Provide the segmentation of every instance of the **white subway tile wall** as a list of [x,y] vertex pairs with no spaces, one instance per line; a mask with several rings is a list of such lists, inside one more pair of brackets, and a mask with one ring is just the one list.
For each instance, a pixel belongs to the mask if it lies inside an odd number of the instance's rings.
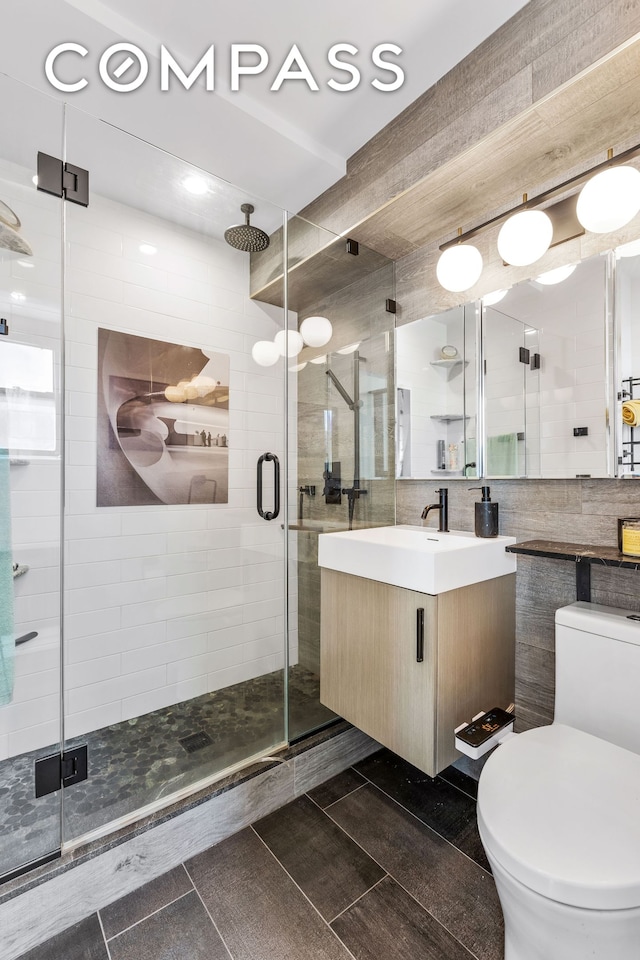
[[[255,478],[257,457],[268,449],[284,457],[284,364],[258,369],[249,354],[256,339],[271,339],[282,324],[282,310],[249,300],[249,257],[223,243],[98,196],[92,196],[89,208],[67,206],[65,294],[66,425],[65,518],[65,733],[71,737],[284,667],[284,531],[279,520],[268,524],[256,515]],[[227,504],[97,508],[96,498],[97,327],[223,352],[230,356],[229,499]],[[16,680],[13,702],[0,710],[0,759],[56,742],[59,730],[59,571],[60,515],[59,463],[55,456],[11,468],[14,559],[31,567],[16,583],[15,633],[38,631],[38,637],[16,649]],[[33,193],[33,187],[11,170],[2,182],[2,197],[20,211],[24,232],[35,249],[34,270],[0,265],[0,303],[16,341],[48,346],[60,356],[60,204],[53,198]],[[151,262],[138,249],[142,242],[158,248]],[[9,300],[18,278],[26,301]],[[291,611],[297,609],[295,576],[290,575]],[[296,663],[296,630],[291,631],[290,663]]]

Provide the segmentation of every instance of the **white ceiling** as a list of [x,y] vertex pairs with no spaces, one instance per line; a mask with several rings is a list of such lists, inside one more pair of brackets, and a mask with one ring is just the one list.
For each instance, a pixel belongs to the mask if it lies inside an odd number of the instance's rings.
[[[242,187],[248,193],[295,212],[344,175],[347,158],[525,4],[520,0],[394,0],[323,0],[237,0],[223,4],[218,0],[34,0],[12,5],[5,11],[0,39],[0,69],[8,75],[61,99],[44,78],[45,55],[58,43],[75,40],[90,49],[86,60],[71,56],[59,62],[63,72],[85,67],[90,86],[78,93],[64,95],[71,104]],[[142,88],[127,95],[110,91],[97,78],[97,60],[106,47],[121,39],[140,45],[151,61],[150,77]],[[216,48],[216,92],[202,89],[159,91],[157,53],[163,42],[188,73],[211,43]],[[231,43],[259,43],[267,49],[271,60],[265,75],[245,78],[238,93],[228,90],[228,56]],[[394,93],[380,93],[369,84],[374,75],[388,81],[369,61],[371,48],[382,41],[396,43],[404,50],[398,61],[407,74],[403,86]],[[325,60],[329,47],[336,42],[352,42],[361,52],[355,59],[363,71],[359,88],[343,94],[326,87],[328,77],[344,80]],[[297,43],[321,88],[314,93],[301,81],[286,82],[279,92],[270,92],[269,87],[292,44]]]

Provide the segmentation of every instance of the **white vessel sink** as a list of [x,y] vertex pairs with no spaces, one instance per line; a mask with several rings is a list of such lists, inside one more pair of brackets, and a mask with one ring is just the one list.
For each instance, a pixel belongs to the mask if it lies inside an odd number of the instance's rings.
[[473,533],[462,531],[439,532],[432,528],[409,525],[394,526],[321,534],[318,539],[318,566],[429,594],[436,594],[516,572],[516,556],[505,551],[506,546],[516,543],[516,537],[477,538]]

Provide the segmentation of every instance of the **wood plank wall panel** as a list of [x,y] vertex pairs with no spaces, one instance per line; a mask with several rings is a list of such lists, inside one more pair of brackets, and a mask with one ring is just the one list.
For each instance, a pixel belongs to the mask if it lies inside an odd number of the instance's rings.
[[[381,200],[385,203],[397,195],[398,166],[404,167],[400,183],[416,183],[425,177],[425,157],[420,147],[430,141],[438,131],[449,128],[448,153],[440,162],[456,157],[464,148],[467,125],[458,121],[465,115],[486,113],[483,132],[487,134],[552,91],[601,58],[640,30],[640,6],[636,0],[583,0],[578,4],[570,0],[533,0],[373,138],[350,159],[345,176],[301,211],[301,215],[338,233],[350,229],[374,213]],[[503,95],[519,86],[512,81],[520,73],[529,77],[529,93],[507,96],[510,106],[491,114],[492,94],[502,88]],[[413,154],[413,166],[401,162]]]
[[[518,540],[541,538],[608,545],[617,544],[617,517],[640,515],[640,480],[520,480],[491,482],[492,499],[499,503],[500,534],[516,536]],[[554,666],[554,620],[556,608],[575,601],[575,565],[570,562],[519,556],[516,583],[516,709],[519,730],[553,721]],[[592,601],[640,612],[640,572],[592,566]],[[433,482],[416,480],[397,482],[397,522],[417,524],[425,502],[430,502]],[[474,504],[478,493],[468,491],[469,482],[452,480],[448,484],[451,529],[473,529]]]
[[[579,20],[588,21],[608,5],[607,0],[584,0],[579,4],[560,3],[556,0],[533,0],[479,46],[466,58],[418,98],[350,158],[347,165],[347,178],[365,174],[371,179],[379,176],[399,158],[410,152],[410,144],[429,139],[438,125],[451,123],[470,109],[470,89],[476,102],[485,98],[524,68],[540,63],[540,73],[546,65],[544,57],[562,42],[573,37]],[[587,46],[586,50],[587,64],[600,57]],[[612,49],[619,41],[604,49]]]

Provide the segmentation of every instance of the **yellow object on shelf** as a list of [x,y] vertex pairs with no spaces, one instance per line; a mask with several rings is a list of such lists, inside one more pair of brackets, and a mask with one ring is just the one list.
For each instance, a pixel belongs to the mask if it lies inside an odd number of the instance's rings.
[[621,553],[629,556],[640,557],[640,518],[618,518],[618,546]]
[[627,400],[622,405],[622,414],[623,422],[628,425],[634,427],[640,425],[640,400]]

